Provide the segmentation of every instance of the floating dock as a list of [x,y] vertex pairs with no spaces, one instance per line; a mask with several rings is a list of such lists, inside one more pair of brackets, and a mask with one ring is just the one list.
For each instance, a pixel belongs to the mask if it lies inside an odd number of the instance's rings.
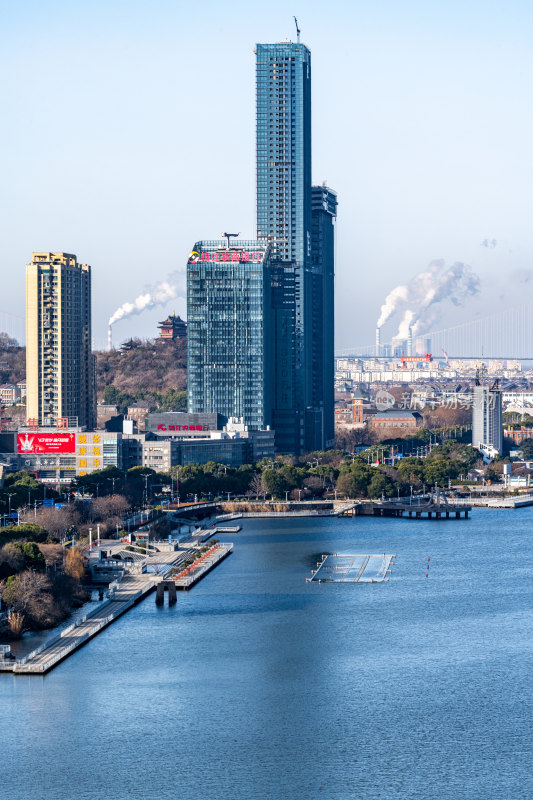
[[241,526],[237,525],[238,526],[217,526],[215,532],[216,533],[236,533],[240,531],[241,530]]
[[389,568],[395,556],[384,554],[377,555],[373,554],[366,555],[354,554],[334,554],[323,556],[322,561],[317,564],[317,570],[313,572],[312,577],[307,579],[308,582],[331,582],[380,583],[388,579]]

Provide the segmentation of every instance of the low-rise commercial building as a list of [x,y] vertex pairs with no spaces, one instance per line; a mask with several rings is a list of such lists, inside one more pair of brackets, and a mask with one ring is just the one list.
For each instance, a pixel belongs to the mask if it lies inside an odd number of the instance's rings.
[[378,412],[368,420],[368,426],[370,430],[382,432],[386,429],[390,429],[394,431],[396,436],[400,428],[402,433],[416,430],[420,425],[422,420],[421,415],[416,412],[396,409]]
[[146,429],[146,420],[150,412],[150,407],[148,404],[139,402],[128,406],[127,413],[128,418],[132,419],[136,422],[138,431],[143,433]]
[[118,407],[116,405],[106,404],[98,404],[96,409],[97,415],[97,428],[102,429],[104,428],[106,422],[107,422],[113,417],[118,415],[119,413]]
[[142,465],[158,471],[167,471],[173,466],[183,466],[191,464],[204,464],[211,461],[229,466],[237,467],[251,462],[250,453],[250,444],[246,439],[234,438],[226,434],[223,438],[207,439],[170,440],[166,439],[148,440],[143,443],[142,454]]
[[211,432],[223,430],[228,418],[218,413],[207,413],[201,412],[197,413],[177,412],[155,412],[149,414],[146,419],[146,430],[155,434],[173,439],[188,437],[195,437],[208,438]]
[[20,402],[21,397],[21,393],[18,385],[8,383],[0,385],[0,404],[4,406],[9,406],[14,405]]
[[512,441],[517,445],[519,445],[524,441],[533,438],[533,428],[529,427],[522,426],[518,428],[510,428],[512,427],[505,428],[503,433],[505,438]]

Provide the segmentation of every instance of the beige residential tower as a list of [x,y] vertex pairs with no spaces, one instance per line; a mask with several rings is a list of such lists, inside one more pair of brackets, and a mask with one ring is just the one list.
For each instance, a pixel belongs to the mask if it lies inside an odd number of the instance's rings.
[[77,262],[76,255],[65,253],[36,252],[32,254],[32,261],[26,266],[26,321],[27,419],[35,424],[56,427],[58,419],[68,418],[70,424],[94,428],[96,421],[96,403],[94,358],[91,351],[91,267]]

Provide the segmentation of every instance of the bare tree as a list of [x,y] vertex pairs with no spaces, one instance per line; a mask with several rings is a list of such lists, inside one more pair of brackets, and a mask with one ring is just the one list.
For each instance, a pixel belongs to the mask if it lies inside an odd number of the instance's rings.
[[256,496],[256,501],[260,495],[266,495],[267,490],[261,474],[257,473],[252,479],[250,483],[250,489],[254,492]]
[[55,622],[57,618],[53,597],[51,591],[51,584],[46,575],[30,570],[26,570],[18,575],[13,581],[9,582],[3,593],[3,601],[12,606],[14,611],[21,614],[24,618],[24,627],[45,627]]
[[53,538],[62,539],[70,528],[79,524],[80,519],[80,515],[76,507],[68,507],[58,509],[46,507],[39,508],[36,515],[27,513],[25,516],[25,521],[30,522],[34,522],[44,528]]

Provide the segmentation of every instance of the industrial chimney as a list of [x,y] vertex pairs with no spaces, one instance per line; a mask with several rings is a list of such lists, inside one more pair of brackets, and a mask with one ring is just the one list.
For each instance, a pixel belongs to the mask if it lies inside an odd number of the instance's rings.
[[413,335],[411,326],[410,325],[408,330],[407,351],[407,355],[412,357],[413,353]]
[[376,356],[380,356],[381,355],[380,336],[380,327],[376,328],[375,350],[375,354]]

